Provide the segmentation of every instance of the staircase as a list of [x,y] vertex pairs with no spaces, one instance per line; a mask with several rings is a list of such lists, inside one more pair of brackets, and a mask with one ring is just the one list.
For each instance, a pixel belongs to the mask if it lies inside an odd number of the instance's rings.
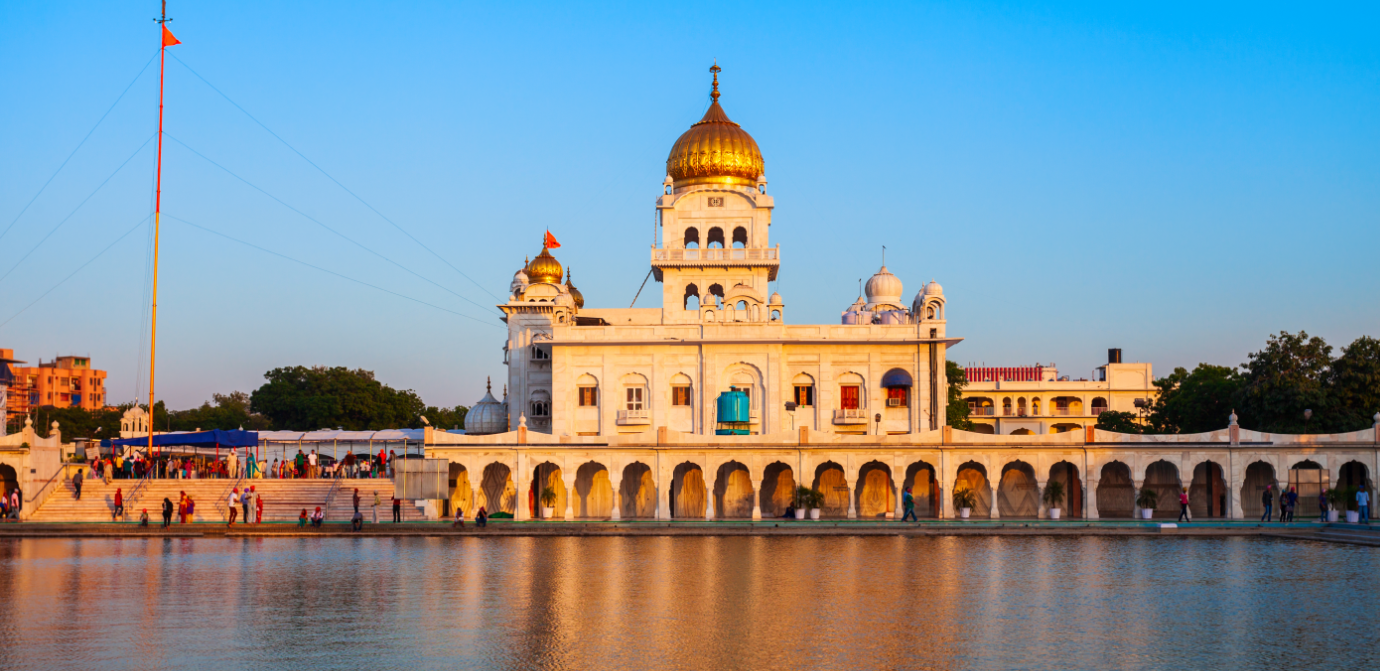
[[[379,508],[380,523],[392,520],[391,501],[393,486],[391,479],[372,479],[160,479],[140,480],[114,480],[109,486],[100,480],[84,480],[81,500],[77,500],[70,480],[60,483],[60,488],[32,514],[28,521],[45,523],[64,522],[110,522],[116,488],[123,488],[127,521],[137,522],[141,509],[148,509],[151,525],[161,525],[162,500],[166,497],[176,506],[182,492],[186,492],[196,503],[192,522],[224,522],[228,516],[228,499],[232,488],[237,486],[242,490],[252,486],[264,502],[263,522],[296,522],[303,508],[310,513],[321,505],[327,522],[348,522],[353,514],[351,497],[356,486],[361,492],[361,508],[367,523],[372,519],[370,509],[374,491],[378,491],[381,501]],[[401,513],[405,522],[425,521],[425,517],[412,501],[404,501]]]

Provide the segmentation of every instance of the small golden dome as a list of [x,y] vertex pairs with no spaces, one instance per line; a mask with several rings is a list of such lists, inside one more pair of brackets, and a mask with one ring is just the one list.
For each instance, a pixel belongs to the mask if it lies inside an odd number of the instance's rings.
[[567,289],[572,298],[577,309],[582,309],[584,306],[584,300],[582,294],[572,283],[570,277],[570,270],[566,269],[566,283]]
[[731,121],[718,103],[719,96],[717,74],[721,69],[716,65],[710,69],[714,76],[711,95],[713,102],[703,118],[678,138],[667,159],[667,172],[677,187],[701,184],[720,184],[740,186],[754,186],[764,171],[764,160],[754,139],[736,123]]
[[534,284],[540,283],[558,284],[563,276],[563,269],[559,261],[549,253],[548,249],[544,246],[542,252],[529,263],[526,268],[526,273],[530,282]]

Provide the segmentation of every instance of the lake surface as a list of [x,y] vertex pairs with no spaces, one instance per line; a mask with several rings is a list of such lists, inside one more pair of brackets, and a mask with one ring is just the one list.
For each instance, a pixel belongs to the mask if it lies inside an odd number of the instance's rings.
[[472,538],[49,539],[0,541],[0,669],[504,669],[1175,668],[1373,668],[1380,660],[1380,549],[1272,539],[962,537]]

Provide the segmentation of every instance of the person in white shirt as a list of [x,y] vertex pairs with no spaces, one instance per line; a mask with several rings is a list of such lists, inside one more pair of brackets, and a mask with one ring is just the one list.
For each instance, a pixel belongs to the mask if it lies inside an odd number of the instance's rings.
[[241,499],[238,488],[233,489],[228,501],[228,510],[229,508],[227,527],[233,525],[237,518]]
[[313,450],[308,456],[308,463],[309,467],[308,472],[308,476],[313,478],[318,477],[317,467],[318,459],[316,450]]

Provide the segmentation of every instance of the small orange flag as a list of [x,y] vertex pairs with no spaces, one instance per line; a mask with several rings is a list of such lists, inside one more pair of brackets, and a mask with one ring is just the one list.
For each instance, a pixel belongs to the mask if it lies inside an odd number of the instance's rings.
[[164,25],[162,28],[162,46],[164,47],[182,44]]
[[561,245],[548,230],[545,234],[544,245],[547,248],[557,248],[561,247]]

